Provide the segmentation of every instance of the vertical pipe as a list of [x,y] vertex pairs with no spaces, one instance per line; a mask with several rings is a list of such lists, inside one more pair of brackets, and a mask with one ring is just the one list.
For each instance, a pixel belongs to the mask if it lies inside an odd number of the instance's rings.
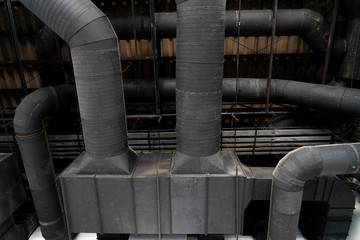
[[[237,48],[236,67],[236,88],[235,107],[235,115],[237,114],[238,100],[238,94],[237,94],[239,90],[238,88],[239,74],[240,48],[240,32],[241,20],[240,22],[241,16],[241,0],[239,0],[238,10],[238,14],[237,19],[238,17],[237,28]],[[234,144],[234,148],[236,151],[236,139],[237,131],[236,133],[237,127],[237,119],[235,119],[235,124],[234,130],[235,128]],[[234,118],[232,118],[232,123],[234,120]]]
[[132,17],[132,21],[133,33],[135,45],[135,51],[136,57],[138,57],[137,40],[136,23],[135,17],[135,13],[134,0],[131,0],[131,5]]
[[78,168],[78,173],[85,173],[130,174],[138,156],[129,148],[128,144],[122,79],[118,45],[118,39],[106,15],[102,12],[89,0],[19,0],[55,32],[69,44],[71,52],[74,72],[76,81],[77,93],[86,153],[82,155],[82,161]]
[[53,87],[41,88],[26,96],[19,106],[17,107],[13,123],[19,148],[23,162],[37,215],[40,224],[43,237],[47,240],[63,240],[68,239],[63,217],[61,206],[61,202],[59,200],[53,165],[45,131],[43,128],[43,118],[47,115],[69,108],[75,104],[76,93],[74,87],[69,85],[61,85]]
[[11,4],[11,0],[6,0],[4,1],[6,8],[8,17],[10,25],[10,29],[12,40],[13,45],[16,57],[16,60],[19,73],[21,81],[21,84],[25,95],[29,94],[28,93],[26,82],[24,74],[24,70],[23,68],[21,56],[18,44],[18,40],[17,35],[16,28],[13,16]]
[[177,136],[177,150],[182,153],[196,157],[205,157],[219,152],[220,145],[221,123],[222,80],[223,70],[224,39],[225,35],[225,0],[211,0],[207,1],[195,0],[177,0],[177,59],[176,70],[177,80],[176,84]]
[[161,105],[160,98],[159,85],[160,85],[159,81],[159,77],[158,70],[159,72],[158,59],[159,56],[158,51],[157,36],[156,29],[155,8],[155,4],[154,0],[150,0],[149,8],[150,8],[151,29],[152,50],[153,54],[153,66],[155,85],[155,97],[156,109],[156,113],[159,114],[161,113]]
[[321,84],[326,84],[326,80],[328,72],[328,69],[330,61],[331,52],[335,30],[336,23],[339,5],[339,0],[335,0],[334,2],[332,16],[330,31],[329,37],[328,38],[328,42],[326,55],[325,59],[324,68],[322,75],[322,79]]
[[278,10],[278,0],[274,0],[274,8],[272,18],[272,30],[271,37],[270,54],[270,58],[268,74],[268,78],[266,92],[266,112],[267,114],[269,110],[270,94],[271,82],[272,74],[274,49],[274,41],[276,30],[277,8]]

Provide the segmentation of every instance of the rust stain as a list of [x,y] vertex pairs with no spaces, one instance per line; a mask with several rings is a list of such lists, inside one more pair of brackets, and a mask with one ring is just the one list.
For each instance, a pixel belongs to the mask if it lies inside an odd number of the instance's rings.
[[258,98],[259,96],[259,85],[258,84],[259,80],[257,78],[255,81],[256,86],[257,96]]

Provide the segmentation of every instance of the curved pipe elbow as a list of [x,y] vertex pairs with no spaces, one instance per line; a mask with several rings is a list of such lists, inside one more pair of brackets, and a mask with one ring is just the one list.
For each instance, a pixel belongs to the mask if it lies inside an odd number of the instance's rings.
[[[55,0],[19,0],[63,39],[68,43],[71,48],[112,40],[117,40],[117,37],[106,15],[102,12],[89,0],[65,0],[61,1]],[[59,9],[63,14],[59,18]],[[101,44],[96,44],[100,47]]]
[[60,85],[58,86],[39,89],[32,93],[26,96],[16,110],[14,121],[14,126],[17,137],[17,140],[30,188],[33,198],[43,237],[48,240],[67,240],[67,234],[59,201],[52,163],[45,132],[43,130],[43,118],[47,115],[71,106],[75,104],[75,88],[70,85]]
[[306,181],[314,177],[324,175],[329,175],[348,174],[358,172],[360,168],[360,143],[350,144],[337,144],[318,146],[304,146],[288,153],[278,164],[273,174],[273,180],[284,184],[284,186],[295,186],[297,185],[302,187]]
[[311,178],[320,174],[322,169],[322,160],[318,152],[315,147],[311,146],[306,146],[297,149],[289,153],[283,158],[279,162],[273,173],[273,179],[274,187],[279,187],[284,190],[292,191],[301,189],[304,186],[305,182]]
[[303,20],[303,26],[302,33],[301,33],[303,38],[306,42],[310,42],[317,41],[317,44],[313,44],[314,51],[322,53],[325,53],[327,49],[327,44],[328,40],[329,32],[330,31],[329,26],[325,21],[323,17],[318,13],[314,11],[308,9],[304,9],[302,10]]
[[301,207],[303,192],[303,188],[307,180],[316,176],[328,175],[347,174],[358,172],[360,167],[360,143],[339,144],[318,146],[306,146],[293,151],[286,155],[278,164],[273,174],[271,194],[270,211],[268,235],[267,239],[278,240],[295,240],[297,231]]
[[[305,42],[310,43],[313,50],[320,53],[325,54],[327,50],[327,44],[330,31],[330,27],[321,14],[312,10],[308,9],[302,9],[301,12],[303,16],[302,26],[302,30],[301,35]],[[344,57],[346,53],[347,49],[347,42],[343,39],[335,39],[333,46],[331,51],[333,56],[338,57]]]
[[22,135],[26,135],[35,133],[42,130],[43,126],[42,124],[42,120],[46,114],[53,111],[52,109],[58,107],[53,107],[58,105],[56,94],[52,88],[48,87],[47,88],[43,88],[36,91],[31,94],[27,95],[17,108],[15,114],[13,122],[16,134]]
[[321,14],[310,9],[302,9],[300,10],[303,16],[303,33],[306,34],[306,32],[310,31],[314,31],[316,29],[320,29],[325,28],[323,29],[329,30],[329,26],[327,24],[326,25],[323,17]]
[[[43,129],[43,119],[46,115],[71,106],[75,101],[75,90],[74,86],[68,85],[60,85],[55,87],[48,87],[39,89],[32,93],[26,96],[17,108],[13,122],[15,131],[17,135],[27,135],[39,132]],[[61,99],[61,104],[59,100],[59,99]]]

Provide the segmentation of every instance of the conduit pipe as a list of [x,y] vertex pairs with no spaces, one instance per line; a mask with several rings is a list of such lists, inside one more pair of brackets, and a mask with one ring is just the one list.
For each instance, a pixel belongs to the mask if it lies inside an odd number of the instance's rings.
[[302,147],[287,154],[278,164],[273,173],[270,206],[270,212],[268,232],[267,240],[295,240],[297,231],[303,193],[304,184],[310,179],[317,176],[345,174],[351,174],[359,172],[360,164],[360,143],[344,144]]
[[[324,56],[326,54],[328,37],[330,29],[329,25],[319,13],[308,9],[279,9],[277,15],[276,36],[287,36],[298,35],[306,42],[313,51]],[[271,36],[271,28],[272,10],[242,10],[240,16],[240,32],[241,36]],[[156,22],[157,36],[160,38],[176,38],[176,13],[156,13]],[[132,39],[133,35],[132,20],[131,15],[114,15],[109,17],[115,31],[120,39]],[[136,15],[135,24],[138,39],[151,39],[151,21],[149,16],[143,15]],[[238,25],[238,11],[227,11],[225,17],[226,36],[236,36]],[[331,55],[335,57],[341,57],[345,55],[346,51],[346,41],[342,38],[335,38]]]
[[[340,114],[344,116],[360,117],[360,89],[323,85],[286,80],[272,79],[270,98],[272,102],[292,104],[315,109],[333,114]],[[266,94],[267,79],[261,79],[243,78],[239,79],[237,88],[235,78],[224,78],[222,89],[222,101],[227,102],[235,102],[237,93],[237,100],[244,102],[265,102]],[[125,79],[124,83],[125,97],[128,102],[136,101],[154,101],[155,97],[154,85],[152,79]],[[175,101],[175,90],[176,80],[170,79],[160,79],[160,96],[162,101]],[[236,93],[236,89],[240,90]]]
[[13,123],[15,129],[16,137],[21,154],[39,222],[43,237],[47,240],[61,240],[68,239],[66,230],[54,175],[54,171],[50,153],[48,147],[46,134],[43,128],[43,120],[46,115],[51,114],[75,105],[75,101],[76,95],[74,87],[69,85],[60,85],[53,87],[41,88],[26,96],[25,98],[17,108]]
[[21,0],[21,2],[63,39],[70,46],[77,89],[78,99],[86,152],[81,156],[83,160],[78,173],[86,173],[129,174],[136,159],[136,155],[128,146],[122,81],[117,37],[107,17],[89,0]]
[[177,6],[177,39],[176,88],[176,125],[177,149],[172,170],[173,173],[202,173],[207,172],[212,173],[223,172],[220,149],[221,123],[222,85],[225,26],[225,0],[176,0]]

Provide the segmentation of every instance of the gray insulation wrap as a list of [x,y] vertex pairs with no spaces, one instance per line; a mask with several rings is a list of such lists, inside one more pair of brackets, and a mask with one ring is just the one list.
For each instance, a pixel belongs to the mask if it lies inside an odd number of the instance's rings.
[[358,172],[360,168],[360,143],[353,144],[339,144],[300,148],[289,153],[279,162],[273,174],[271,194],[270,213],[268,235],[268,239],[277,240],[295,240],[298,227],[304,183],[313,177],[326,175],[349,174]]
[[[320,14],[309,9],[279,9],[277,15],[276,36],[290,36],[297,35],[301,37],[309,46],[316,53],[324,56],[326,52],[329,33],[330,30],[329,25],[324,18]],[[242,10],[240,16],[240,32],[241,36],[271,36],[271,28],[272,10]],[[157,36],[160,38],[172,38],[176,37],[176,13],[170,12],[161,12],[156,14],[156,22]],[[120,39],[133,39],[132,19],[131,15],[111,15],[110,20],[117,34]],[[143,14],[135,16],[135,26],[138,39],[151,39],[151,21],[149,16]],[[225,17],[225,35],[229,37],[236,36],[239,22],[239,15],[238,11],[227,11]],[[346,42],[344,38],[337,36],[335,37],[331,56],[343,57],[346,52]]]
[[58,195],[54,174],[53,167],[45,133],[43,129],[43,118],[47,115],[69,107],[75,105],[75,87],[67,85],[61,85],[54,87],[42,88],[26,96],[16,110],[14,121],[14,126],[19,147],[29,183],[36,211],[41,227],[43,237],[47,240],[61,240],[68,239]]
[[[70,45],[76,82],[81,120],[82,124],[86,152],[92,160],[87,162],[88,166],[82,166],[79,173],[87,173],[92,172],[100,164],[93,161],[107,161],[108,158],[112,158],[128,151],[127,133],[125,115],[122,79],[117,37],[107,17],[89,0],[22,0],[21,2]],[[104,173],[115,173],[119,171],[112,165],[99,170]],[[120,161],[127,161],[127,159],[117,159]]]
[[176,128],[177,136],[177,150],[187,155],[201,157],[212,155],[219,152],[221,128],[221,113],[222,83],[225,25],[225,0],[210,0],[205,2],[200,0],[190,0],[188,1],[177,1],[177,57],[176,72],[177,76],[176,89],[176,94],[177,124]]
[[[335,115],[340,114],[345,116],[360,117],[360,89],[341,87],[300,82],[288,80],[272,79],[270,97],[270,102],[292,104],[322,111]],[[267,79],[243,78],[239,78],[237,82],[235,78],[223,78],[222,101],[227,102],[235,102],[237,94],[237,101],[252,102],[264,102],[266,98]],[[147,101],[152,102],[155,98],[155,92],[153,82],[149,79],[125,79],[124,83],[125,97],[126,101],[130,102]],[[162,101],[174,101],[175,97],[175,91],[176,79],[159,78],[159,86],[160,96]]]

